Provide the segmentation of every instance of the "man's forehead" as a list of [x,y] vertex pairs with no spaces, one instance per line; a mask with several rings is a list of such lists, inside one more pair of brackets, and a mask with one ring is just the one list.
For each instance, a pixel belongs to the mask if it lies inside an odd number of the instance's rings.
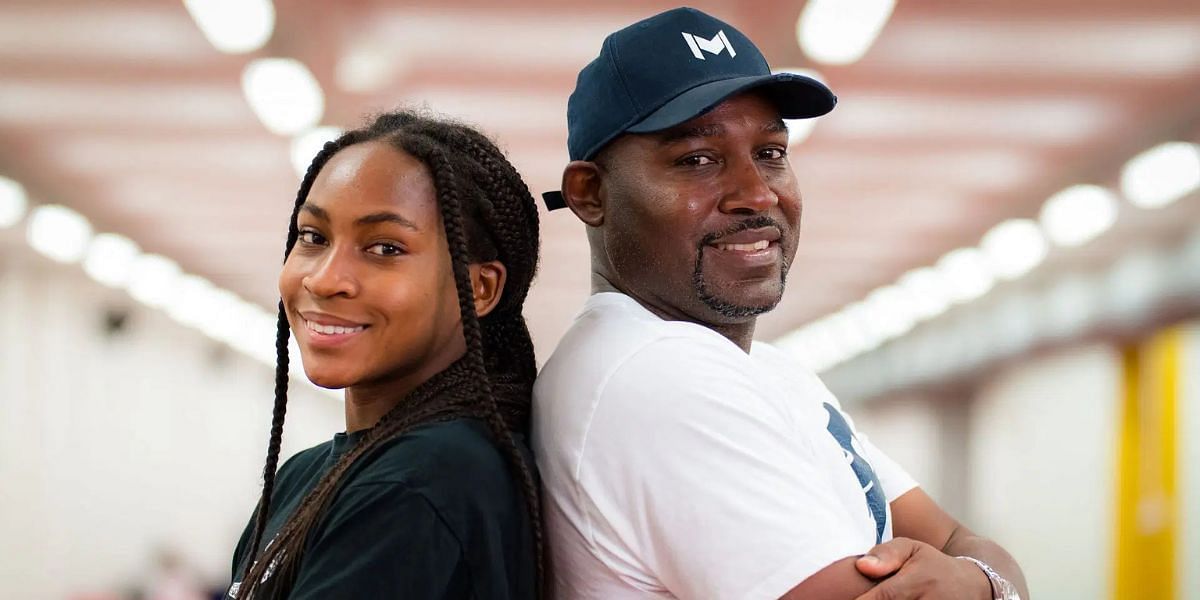
[[650,135],[664,145],[688,138],[718,137],[727,133],[730,126],[746,125],[766,133],[787,132],[787,127],[778,110],[768,103],[769,110],[730,101],[726,101],[708,112],[676,126]]
[[647,148],[669,145],[683,140],[721,137],[728,132],[727,124],[734,125],[740,122],[745,122],[765,133],[787,133],[788,128],[775,104],[759,92],[752,91],[732,96],[700,115],[673,127],[651,133],[623,133],[599,151],[593,160],[606,164],[625,152],[622,148],[631,145]]

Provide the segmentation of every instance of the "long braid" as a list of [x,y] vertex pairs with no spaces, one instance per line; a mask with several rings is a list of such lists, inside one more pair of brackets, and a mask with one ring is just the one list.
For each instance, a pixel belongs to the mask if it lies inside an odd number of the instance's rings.
[[[498,448],[502,450],[517,473],[529,513],[537,555],[538,593],[541,597],[545,575],[538,486],[533,469],[518,447],[512,431],[528,432],[529,395],[536,372],[532,343],[520,309],[537,266],[538,240],[536,206],[524,182],[496,147],[485,136],[465,126],[402,112],[381,115],[367,128],[351,132],[330,143],[316,156],[302,183],[289,225],[288,254],[298,238],[296,218],[317,173],[337,150],[356,143],[383,138],[427,164],[434,179],[454,272],[467,350],[466,356],[407,395],[328,470],[256,560],[270,502],[267,478],[272,488],[278,456],[278,442],[273,418],[272,441],[264,474],[264,497],[260,502],[254,538],[239,596],[244,600],[265,592],[271,597],[285,597],[293,584],[304,552],[306,539],[336,497],[352,468],[365,464],[390,441],[418,425],[470,416],[485,421]],[[510,274],[499,306],[481,321],[476,314],[467,264],[484,258],[486,242],[492,242]],[[276,407],[281,435],[282,415],[286,407],[286,382],[278,386],[280,372],[286,375],[287,347],[286,315],[281,313],[280,325],[283,330],[277,337],[277,374]],[[267,572],[273,571],[269,589],[260,589]],[[472,160],[464,160],[459,151],[465,147]],[[464,206],[464,193],[473,202]]]
[[252,535],[249,556],[257,555],[269,513],[269,507],[273,492],[281,446],[284,421],[286,417],[288,380],[288,358],[287,347],[289,336],[289,326],[280,301],[277,322],[276,343],[277,361],[275,371],[274,402],[267,456],[263,471],[263,489],[256,512],[254,530]]
[[[290,337],[290,329],[281,299],[278,305],[276,340],[276,358],[273,409],[267,454],[263,471],[263,487],[255,513],[255,522],[248,556],[253,557],[257,555],[270,513],[270,507],[281,449],[283,429],[286,417],[289,376],[288,342]],[[335,141],[327,142],[311,163],[302,180],[290,220],[285,249],[285,261],[298,237],[297,218],[301,206],[306,199],[317,174],[326,162],[340,149],[356,142],[359,135],[351,132]],[[243,574],[248,574],[252,561],[248,561]]]
[[[463,225],[461,204],[452,168],[441,150],[433,148],[428,151],[428,162],[433,169],[445,229],[452,254],[455,258],[453,262],[467,348],[468,367],[480,388],[476,391],[486,408],[487,422],[496,441],[501,447],[520,476],[526,492],[526,502],[534,530],[537,559],[539,593],[544,578],[542,533],[540,525],[540,497],[532,470],[519,450],[517,443],[496,402],[485,364],[483,335],[474,306],[474,300],[467,263],[458,257],[467,258],[467,241]],[[406,143],[406,149],[420,157],[419,145]]]
[[[517,358],[516,370],[519,377],[531,380],[536,376],[536,365],[533,346],[526,322],[520,310],[537,267],[538,253],[518,252],[501,259],[522,265],[521,272],[528,274],[529,280],[519,285],[503,310],[497,310],[486,332],[485,345],[495,348],[503,355]],[[488,188],[498,194],[503,190],[515,198],[533,198],[528,186],[495,145],[477,132],[466,130],[463,134],[477,138],[468,141],[468,151],[482,164],[488,175]],[[485,220],[499,230],[494,234],[497,239],[511,239],[524,235],[533,237],[532,244],[535,249],[538,245],[539,220],[535,202],[519,202],[483,203],[493,210]],[[545,565],[543,532],[540,521],[541,509],[539,484],[532,469],[517,448],[510,431],[505,432],[508,439],[505,445],[511,461],[519,472],[532,519],[538,569],[539,596],[545,584]]]
[[[501,261],[529,278],[517,284],[512,294],[506,294],[503,304],[485,318],[488,323],[483,347],[493,349],[496,363],[503,357],[516,357],[518,364],[512,366],[519,378],[532,380],[536,375],[536,365],[531,337],[520,310],[537,267],[538,252],[511,252],[505,255],[502,248]],[[484,187],[493,197],[532,198],[528,186],[495,145],[483,135],[468,128],[431,128],[422,132],[448,145],[463,147],[484,170],[477,178],[485,181]],[[510,430],[496,426],[502,412],[491,402],[496,411],[493,419],[489,419],[494,435],[505,450],[519,474],[534,525],[533,531],[537,555],[539,591],[545,583],[543,533],[540,521],[541,512],[539,486],[533,470],[517,447]],[[539,219],[535,203],[526,201],[493,202],[485,200],[478,203],[484,210],[483,221],[493,228],[493,238],[504,240],[530,237],[533,248],[538,248]],[[442,208],[444,216],[450,203],[442,203]],[[527,424],[520,429],[527,430]]]

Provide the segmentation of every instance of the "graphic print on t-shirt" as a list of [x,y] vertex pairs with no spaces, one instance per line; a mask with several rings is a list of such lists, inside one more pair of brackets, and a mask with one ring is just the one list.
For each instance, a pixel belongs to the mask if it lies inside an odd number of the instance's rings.
[[828,403],[823,404],[829,416],[828,430],[840,445],[863,490],[867,505],[875,521],[877,536],[876,543],[881,543],[886,524],[887,512],[886,500],[882,486],[873,468],[859,453],[854,447],[856,440],[847,422],[838,410]]

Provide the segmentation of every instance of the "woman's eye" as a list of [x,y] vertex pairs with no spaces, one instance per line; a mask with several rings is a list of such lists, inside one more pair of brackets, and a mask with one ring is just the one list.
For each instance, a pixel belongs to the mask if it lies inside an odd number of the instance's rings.
[[404,250],[399,245],[390,243],[376,243],[367,248],[368,253],[374,254],[380,256],[396,256],[404,254]]
[[322,235],[314,231],[308,230],[310,231],[300,231],[298,239],[301,243],[308,245],[317,245],[324,244],[326,240]]

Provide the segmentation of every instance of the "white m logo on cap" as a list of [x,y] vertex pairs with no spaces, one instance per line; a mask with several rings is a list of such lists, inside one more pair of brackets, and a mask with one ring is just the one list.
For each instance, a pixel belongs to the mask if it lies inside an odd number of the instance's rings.
[[730,57],[736,57],[736,53],[723,31],[719,30],[710,40],[685,32],[681,32],[696,59],[705,60],[701,50],[715,55],[719,55],[723,49],[728,49]]

